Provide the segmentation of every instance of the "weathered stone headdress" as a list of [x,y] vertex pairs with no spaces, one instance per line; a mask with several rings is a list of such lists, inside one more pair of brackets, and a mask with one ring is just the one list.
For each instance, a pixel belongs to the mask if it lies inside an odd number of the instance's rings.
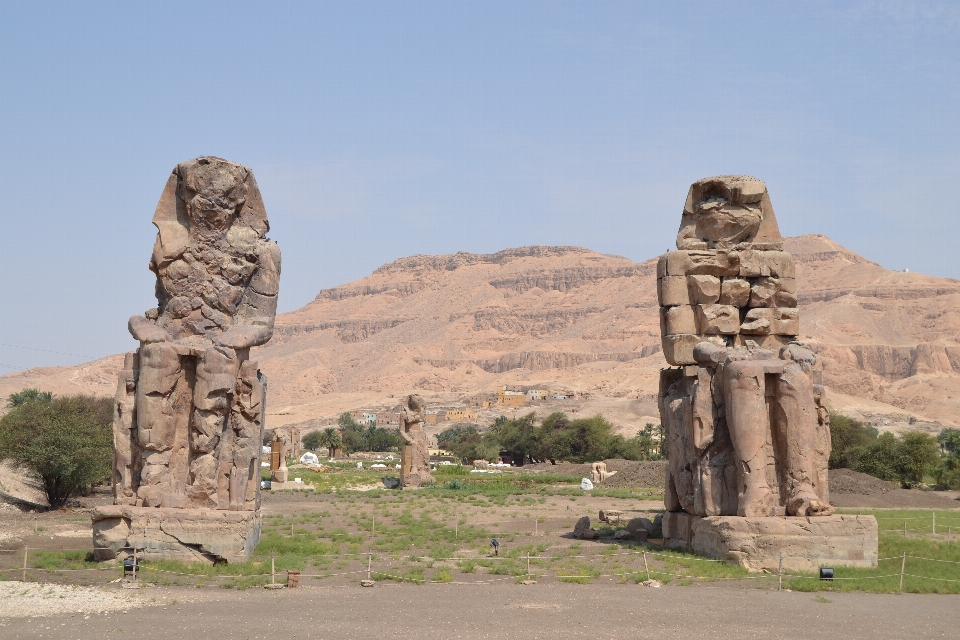
[[209,156],[194,159],[177,165],[168,180],[154,214],[152,221],[159,231],[153,253],[153,264],[158,268],[180,256],[190,243],[191,231],[190,207],[209,205],[233,209],[235,214],[230,228],[239,227],[253,232],[259,238],[263,238],[270,228],[264,204],[252,171],[246,167],[217,157]]

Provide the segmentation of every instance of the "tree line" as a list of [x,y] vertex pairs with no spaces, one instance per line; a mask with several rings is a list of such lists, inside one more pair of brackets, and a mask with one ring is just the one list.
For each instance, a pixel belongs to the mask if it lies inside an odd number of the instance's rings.
[[898,483],[907,488],[923,483],[930,478],[936,483],[954,488],[960,488],[960,429],[952,428],[944,429],[937,437],[921,432],[910,432],[899,435],[887,432],[882,434],[875,428],[862,422],[836,412],[830,412],[830,429],[833,448],[829,460],[829,468],[847,468],[885,480]]
[[457,425],[444,430],[436,436],[440,447],[463,459],[495,461],[503,451],[529,462],[562,461],[581,463],[616,458],[631,460],[657,460],[665,457],[665,440],[660,427],[648,424],[632,438],[613,433],[613,425],[601,415],[585,418],[571,419],[561,411],[545,417],[538,426],[534,412],[515,419],[500,416],[483,433],[474,425]]
[[349,412],[343,412],[338,419],[338,428],[329,427],[322,430],[309,433],[302,440],[304,447],[314,451],[320,448],[327,448],[332,454],[341,450],[347,454],[359,451],[387,452],[398,451],[402,444],[399,434],[399,429],[388,429],[374,425],[361,425],[354,420]]

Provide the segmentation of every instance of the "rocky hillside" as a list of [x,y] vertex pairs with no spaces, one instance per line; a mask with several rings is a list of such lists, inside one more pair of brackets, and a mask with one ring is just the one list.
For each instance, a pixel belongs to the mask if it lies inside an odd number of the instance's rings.
[[[597,410],[603,410],[602,399],[622,399],[623,420],[653,414],[657,372],[665,364],[660,353],[654,259],[641,263],[579,247],[534,247],[505,250],[491,255],[468,254],[407,257],[381,267],[364,279],[320,292],[311,304],[278,317],[275,338],[256,354],[271,381],[271,413],[290,416],[290,422],[319,417],[364,404],[389,404],[389,397],[415,390],[449,400],[468,392],[494,390],[497,384],[542,383],[587,394]],[[835,403],[880,422],[960,424],[960,281],[889,271],[820,235],[787,239],[786,248],[797,260],[802,338],[811,342],[824,360],[826,381]],[[0,395],[31,385],[60,392],[83,390],[112,394],[120,361],[114,356],[81,367],[38,369],[0,377]]]

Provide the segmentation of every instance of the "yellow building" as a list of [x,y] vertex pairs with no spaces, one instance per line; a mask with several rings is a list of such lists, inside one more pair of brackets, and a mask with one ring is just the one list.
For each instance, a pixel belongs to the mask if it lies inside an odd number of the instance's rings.
[[446,421],[452,421],[459,422],[477,419],[477,413],[469,409],[464,409],[451,409],[445,411],[443,419]]
[[498,387],[497,406],[515,408],[527,404],[528,399],[525,393],[517,387],[503,386]]

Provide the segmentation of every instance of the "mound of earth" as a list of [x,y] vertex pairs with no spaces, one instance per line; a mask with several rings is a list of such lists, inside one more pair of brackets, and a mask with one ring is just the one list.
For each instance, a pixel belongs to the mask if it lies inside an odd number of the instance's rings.
[[852,508],[932,508],[943,509],[960,508],[960,502],[938,492],[900,488],[895,484],[861,473],[846,469],[829,470],[830,498],[831,504],[837,507]]
[[[608,471],[617,471],[617,474],[609,478],[600,486],[605,488],[612,487],[637,487],[662,489],[665,483],[666,461],[632,461],[620,459],[609,459],[605,461]],[[561,462],[557,464],[545,463],[524,466],[524,470],[535,470],[570,475],[575,475],[585,478],[590,478],[591,464],[581,464],[566,462]]]
[[830,494],[854,494],[875,496],[899,489],[898,485],[869,475],[848,469],[833,469],[828,472]]

